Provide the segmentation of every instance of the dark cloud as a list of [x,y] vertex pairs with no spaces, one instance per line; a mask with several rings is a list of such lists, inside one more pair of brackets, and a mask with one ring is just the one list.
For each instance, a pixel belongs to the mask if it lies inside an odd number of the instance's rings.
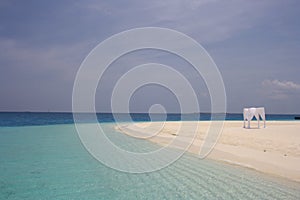
[[[70,111],[73,81],[80,64],[91,49],[99,43],[113,34],[132,28],[147,26],[157,26],[171,28],[185,33],[204,45],[215,61],[222,73],[226,88],[229,112],[240,112],[243,107],[249,105],[253,106],[260,105],[267,107],[270,112],[280,112],[285,113],[300,112],[298,90],[286,89],[282,87],[293,87],[298,84],[297,80],[300,73],[299,62],[300,40],[299,1],[291,1],[285,2],[273,0],[257,1],[237,1],[231,2],[217,1],[129,1],[100,1],[89,0],[81,1],[1,1],[0,6],[0,110],[55,110]],[[184,71],[195,87],[199,98],[207,98],[201,102],[205,108],[209,110],[209,96],[204,84],[193,76],[193,72],[181,62],[172,57],[164,56],[153,52],[145,55],[138,54],[119,63],[126,65],[151,61],[155,61],[168,64]],[[265,95],[264,90],[276,92],[277,96],[286,99],[291,99],[288,105],[278,97],[276,102],[270,101],[275,96]],[[117,67],[108,75],[107,79],[114,79],[124,70]],[[165,102],[166,96],[157,94],[158,102]],[[109,109],[109,105],[105,103],[97,106],[103,110]],[[110,95],[111,85],[104,86],[104,90]],[[137,110],[143,110],[142,104],[137,106]]]

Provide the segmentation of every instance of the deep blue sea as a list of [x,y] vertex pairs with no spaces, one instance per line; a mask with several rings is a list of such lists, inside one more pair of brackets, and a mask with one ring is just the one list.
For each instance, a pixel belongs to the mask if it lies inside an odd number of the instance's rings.
[[[20,126],[43,125],[68,124],[73,124],[74,122],[72,113],[33,112],[0,112],[0,126]],[[224,115],[218,116],[218,114],[212,115],[209,113],[202,113],[200,114],[185,114],[184,116],[181,114],[167,114],[166,121],[179,121],[183,119],[188,119],[211,120],[213,118],[218,119],[218,117],[222,117]],[[267,120],[294,120],[295,116],[300,116],[300,115],[278,114],[267,114],[266,117]],[[97,117],[99,122],[116,122],[112,113],[97,113]],[[131,113],[130,115],[133,121],[150,121],[151,119],[148,113]],[[227,113],[225,117],[226,120],[243,120],[243,115],[234,113]],[[93,120],[91,114],[84,114],[83,112],[82,117],[83,122],[89,122]],[[164,119],[164,115],[154,114],[154,120]],[[124,115],[124,122],[128,121],[125,114],[123,114],[115,114],[119,116],[118,119],[122,119],[122,116]]]
[[[28,199],[32,200],[43,199],[86,199],[90,200],[97,199],[273,199],[300,199],[300,183],[274,177],[244,168],[206,159],[203,160],[189,153],[185,153],[181,158],[167,167],[155,172],[138,174],[133,174],[122,172],[109,168],[93,158],[83,146],[78,136],[70,113],[0,113],[0,199]],[[134,151],[146,151],[158,149],[157,145],[146,140],[136,139],[120,133],[114,129],[115,124],[111,114],[98,114],[98,118],[106,132],[113,141],[122,144],[122,148]],[[294,115],[268,115],[267,120],[294,120]],[[146,121],[151,118],[146,114],[131,114],[132,118],[136,121]],[[226,120],[238,120],[242,119],[242,114],[228,114]],[[169,114],[167,120],[180,120],[181,116],[177,114]],[[200,120],[210,120],[210,114],[200,114]],[[89,122],[91,116],[87,115],[84,122]]]

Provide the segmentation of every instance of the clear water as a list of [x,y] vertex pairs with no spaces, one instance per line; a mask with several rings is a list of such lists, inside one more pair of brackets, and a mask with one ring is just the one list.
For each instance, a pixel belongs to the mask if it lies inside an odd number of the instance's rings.
[[[82,145],[78,137],[73,124],[66,125],[25,126],[5,127],[0,127],[0,199],[28,199],[32,200],[39,199],[100,199],[300,199],[300,183],[292,182],[282,179],[276,178],[243,168],[205,159],[201,160],[190,154],[186,154],[170,166],[159,171],[143,174],[130,174],[121,172],[108,168],[92,158]],[[156,149],[156,145],[144,140],[135,140],[113,130],[114,123],[106,123],[104,127],[114,141],[128,141],[122,143],[124,148],[132,149],[137,148],[143,150]],[[131,146],[134,141],[135,146]]]

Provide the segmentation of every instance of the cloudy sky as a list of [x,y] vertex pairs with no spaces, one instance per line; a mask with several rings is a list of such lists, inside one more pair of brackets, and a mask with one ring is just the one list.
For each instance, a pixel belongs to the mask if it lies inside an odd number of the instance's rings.
[[[223,77],[227,96],[227,112],[241,112],[243,107],[250,106],[265,106],[268,113],[300,113],[300,17],[300,2],[296,0],[224,1],[219,0],[187,1],[170,0],[162,1],[123,1],[119,0],[105,1],[86,0],[82,1],[30,1],[1,0],[0,5],[0,111],[72,111],[72,90],[75,77],[81,63],[90,51],[99,43],[114,34],[133,28],[150,26],[170,28],[184,33],[193,38],[205,48],[217,65]],[[195,76],[190,66],[175,56],[167,53],[149,50],[145,50],[124,56],[114,63],[103,81],[99,85],[96,96],[97,111],[109,111],[111,91],[115,82],[121,75],[137,64],[152,62],[167,64],[174,67],[187,77],[193,86],[198,97],[201,111],[210,111],[210,105],[209,94],[201,77]],[[167,111],[172,112],[178,111],[178,103],[171,92],[164,88],[153,85],[149,85],[136,91],[131,100],[130,107],[132,111],[141,112],[148,110],[150,106],[157,103],[165,106]]]

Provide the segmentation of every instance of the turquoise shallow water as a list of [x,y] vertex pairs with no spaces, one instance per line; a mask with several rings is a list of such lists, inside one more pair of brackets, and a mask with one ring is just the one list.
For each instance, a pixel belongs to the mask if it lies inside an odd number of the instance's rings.
[[[254,171],[209,160],[200,160],[195,156],[187,153],[174,163],[166,168],[156,172],[141,174],[130,174],[110,169],[93,158],[83,147],[78,137],[73,124],[67,125],[36,126],[16,127],[0,127],[0,199],[122,199],[300,199],[300,184],[262,174]],[[113,141],[120,144],[124,149],[138,149],[142,152],[157,148],[157,146],[147,141],[134,139],[114,131],[112,123],[106,123],[104,127]]]

